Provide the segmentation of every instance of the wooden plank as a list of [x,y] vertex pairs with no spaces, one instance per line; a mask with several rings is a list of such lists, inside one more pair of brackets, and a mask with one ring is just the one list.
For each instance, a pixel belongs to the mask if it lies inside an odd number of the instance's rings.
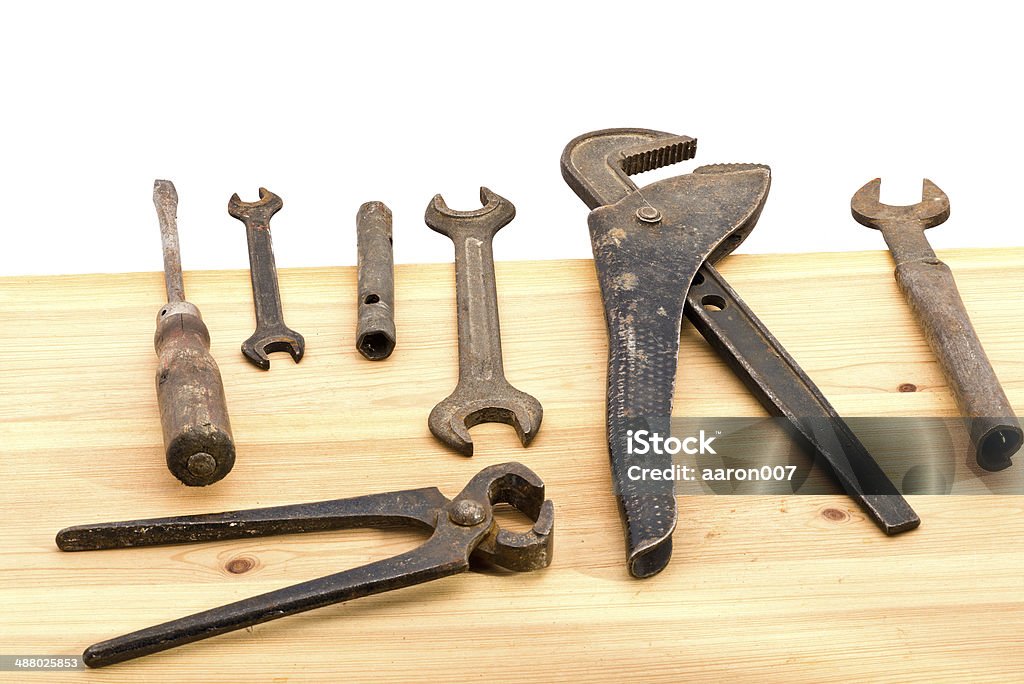
[[[354,351],[355,277],[353,268],[283,270],[281,282],[288,322],[307,337],[308,352],[300,366],[277,354],[268,374],[249,366],[237,349],[254,326],[247,272],[188,273],[186,288],[205,316],[226,383],[239,462],[227,479],[207,489],[185,489],[165,471],[153,387],[152,333],[163,290],[159,273],[0,279],[0,324],[15,337],[0,354],[0,417],[6,520],[0,563],[0,633],[5,654],[75,654],[94,641],[412,548],[420,538],[415,533],[363,531],[191,546],[75,554],[57,552],[52,535],[68,524],[284,504],[429,485],[453,495],[480,467],[520,459],[543,477],[556,504],[556,562],[547,571],[518,575],[472,573],[271,623],[87,675],[90,681],[540,681],[567,679],[673,681],[694,678],[778,681],[1004,679],[1024,669],[1024,580],[1024,499],[1008,496],[914,497],[923,527],[899,538],[885,538],[842,496],[682,498],[674,561],[664,573],[647,581],[630,580],[624,569],[621,528],[610,491],[603,431],[606,337],[591,261],[498,263],[506,371],[512,382],[544,403],[545,423],[532,448],[524,451],[506,425],[474,427],[477,454],[470,460],[445,451],[426,430],[426,413],[453,388],[457,374],[452,265],[398,266],[398,348],[386,363],[367,363]],[[844,415],[956,415],[943,378],[897,291],[885,252],[846,254],[734,256],[722,270]],[[1023,249],[941,253],[954,270],[975,326],[1014,405],[1024,410]],[[676,403],[677,415],[763,415],[759,406],[687,326]],[[239,575],[226,568],[241,557],[254,567]],[[68,680],[69,675],[36,673],[31,681]]]

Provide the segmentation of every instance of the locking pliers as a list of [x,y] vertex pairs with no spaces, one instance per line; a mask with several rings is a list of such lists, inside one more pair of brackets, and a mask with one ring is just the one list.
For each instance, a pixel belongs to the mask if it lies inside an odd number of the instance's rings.
[[[397,556],[215,608],[94,644],[82,654],[86,666],[103,667],[294,614],[358,598],[427,582],[469,570],[471,560],[515,571],[530,571],[547,567],[551,561],[553,534],[553,503],[545,498],[544,482],[528,468],[515,462],[485,468],[452,500],[433,487],[319,502],[212,514],[95,524],[65,528],[56,535],[57,546],[65,552],[204,542],[361,527],[416,527],[433,532],[421,546]],[[500,503],[510,504],[535,522],[531,530],[519,533],[500,528],[493,517],[493,505]]]

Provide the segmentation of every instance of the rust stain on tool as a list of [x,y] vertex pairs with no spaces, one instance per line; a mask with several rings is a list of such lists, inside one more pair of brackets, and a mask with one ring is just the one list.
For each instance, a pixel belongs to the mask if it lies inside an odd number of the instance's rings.
[[770,414],[787,418],[790,434],[816,456],[816,462],[830,474],[883,532],[891,536],[915,529],[920,525],[920,518],[817,386],[769,330],[710,263],[704,263],[687,295],[686,316]]
[[565,181],[592,210],[588,220],[597,273],[605,309],[609,340],[607,383],[607,434],[612,474],[626,531],[627,565],[633,577],[648,577],[661,571],[670,560],[677,510],[672,481],[639,484],[628,477],[628,470],[640,457],[647,468],[671,468],[671,456],[667,453],[638,457],[629,454],[626,437],[634,427],[668,434],[678,360],[680,330],[687,291],[703,262],[711,255],[731,252],[753,226],[767,197],[771,172],[762,165],[723,168],[661,180],[639,189],[628,176],[693,158],[697,141],[690,137],[642,129],[608,129],[580,135],[565,146],[560,165]]
[[863,186],[851,199],[852,214],[858,223],[881,231],[895,262],[895,279],[923,329],[926,340],[939,361],[967,424],[977,463],[983,469],[996,472],[1012,465],[1011,458],[1020,448],[1024,434],[971,322],[949,267],[936,257],[923,232],[946,221],[951,211],[947,195],[928,179],[923,179],[922,200],[915,205],[893,206],[879,202],[881,179],[876,178]]
[[[712,265],[735,249],[756,225],[770,187],[770,169],[760,164],[716,164],[699,167],[690,174],[638,189],[628,175],[693,158],[697,144],[693,138],[643,129],[609,129],[581,135],[568,144],[560,160],[564,180],[593,211],[590,220],[591,236],[609,329],[608,432],[610,459],[627,534],[627,562],[632,575],[643,578],[661,571],[671,558],[671,536],[677,512],[670,482],[659,493],[637,492],[625,477],[630,463],[624,437],[636,419],[666,419],[670,416],[678,352],[678,326],[682,312],[770,413],[787,418],[793,435],[819,456],[823,465],[882,530],[891,535],[918,527],[919,518],[817,387]],[[824,418],[832,430],[821,431],[819,418]],[[652,200],[654,188],[668,199]],[[677,223],[666,225],[668,215]]]
[[259,200],[255,202],[242,202],[237,194],[232,195],[228,204],[229,215],[245,223],[250,264],[250,271],[257,326],[254,334],[241,345],[242,354],[252,363],[263,370],[270,370],[270,360],[268,354],[282,351],[288,353],[297,364],[304,355],[304,337],[285,325],[270,229],[271,218],[283,207],[283,201],[279,196],[261,187],[259,191]]
[[159,220],[162,240],[167,303],[158,313],[154,343],[158,358],[156,384],[167,466],[180,481],[189,486],[205,486],[222,479],[234,466],[235,454],[222,379],[216,363],[210,353],[210,335],[197,307],[185,300],[176,217],[178,198],[172,182],[158,179],[154,184],[153,198]]
[[375,361],[386,359],[392,354],[397,341],[394,315],[394,265],[392,239],[392,212],[384,203],[376,201],[362,204],[357,213],[357,237],[358,319],[356,337],[356,348],[366,359]]
[[448,208],[440,194],[436,195],[426,210],[425,221],[430,228],[450,238],[454,242],[458,317],[459,381],[453,393],[435,406],[428,419],[428,427],[439,440],[466,456],[472,456],[474,446],[468,429],[483,422],[501,422],[514,427],[524,447],[529,445],[539,430],[543,414],[542,406],[534,397],[513,387],[505,378],[503,367],[495,273],[492,246],[493,235],[515,218],[515,207],[511,202],[481,186],[480,193],[482,208],[469,211],[458,211]]
[[[546,498],[543,480],[518,462],[486,467],[452,500],[433,487],[329,501],[213,514],[94,524],[66,528],[57,533],[56,544],[63,551],[83,551],[228,540],[365,527],[412,527],[432,532],[421,546],[396,556],[236,602],[95,644],[87,648],[82,657],[88,667],[103,667],[291,615],[358,598],[415,585],[467,571],[473,563],[519,572],[546,568],[552,560],[554,507]],[[535,522],[525,533],[501,529],[494,517],[495,504],[510,504]],[[229,572],[247,572],[237,560],[229,564]]]

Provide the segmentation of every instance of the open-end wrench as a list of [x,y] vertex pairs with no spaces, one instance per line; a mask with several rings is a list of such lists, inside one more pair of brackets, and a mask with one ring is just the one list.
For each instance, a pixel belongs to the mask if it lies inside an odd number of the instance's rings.
[[440,194],[436,195],[426,209],[425,222],[430,228],[450,238],[455,246],[455,256],[459,357],[459,380],[454,392],[434,407],[428,419],[429,428],[438,439],[462,454],[470,457],[474,450],[469,428],[484,422],[501,422],[514,427],[523,445],[528,446],[539,430],[543,413],[541,404],[532,396],[514,388],[504,377],[492,243],[493,235],[515,218],[515,207],[511,202],[481,186],[480,193],[482,208],[470,211],[458,211],[448,208]]
[[[889,535],[917,527],[919,518],[820,392],[788,353],[710,264],[733,251],[754,227],[767,196],[770,174],[766,166],[746,164],[713,165],[696,168],[693,173],[638,189],[627,176],[692,158],[697,142],[692,138],[642,129],[610,129],[581,135],[568,144],[560,162],[564,179],[591,209],[591,235],[608,321],[611,344],[608,380],[608,436],[613,476],[626,526],[628,567],[635,577],[649,577],[664,568],[670,558],[676,508],[670,482],[659,491],[648,482],[641,494],[628,480],[625,436],[636,419],[666,419],[670,416],[684,297],[686,316],[770,412],[789,419],[795,435],[812,447],[840,484]],[[676,224],[663,224],[665,206],[672,206]],[[711,253],[699,270],[692,262],[703,253]],[[628,291],[620,286],[625,280],[633,285]],[[821,417],[832,429],[823,432]],[[632,365],[641,371],[635,378]]]
[[978,465],[988,471],[1002,470],[1012,464],[1011,457],[1020,448],[1024,435],[1010,403],[997,378],[971,322],[949,267],[938,259],[924,235],[925,230],[941,224],[949,217],[950,207],[947,195],[928,179],[923,179],[922,202],[907,206],[891,206],[879,202],[881,180],[876,178],[862,187],[852,198],[851,207],[855,220],[865,226],[880,230],[895,262],[895,279],[922,327],[927,341],[940,363],[962,413],[967,419],[969,433]]
[[241,345],[242,353],[252,363],[263,370],[270,370],[269,353],[286,351],[297,364],[304,355],[304,337],[285,325],[270,231],[270,220],[283,206],[283,201],[279,196],[261,187],[259,191],[259,200],[255,202],[242,202],[237,194],[232,194],[228,204],[228,211],[231,216],[243,222],[246,226],[251,278],[257,326],[254,334]]

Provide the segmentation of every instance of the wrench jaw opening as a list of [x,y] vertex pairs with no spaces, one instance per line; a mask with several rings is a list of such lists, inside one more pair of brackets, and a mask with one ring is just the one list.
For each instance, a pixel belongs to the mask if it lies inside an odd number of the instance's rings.
[[260,330],[244,342],[241,347],[242,354],[252,363],[263,370],[270,370],[270,364],[269,353],[287,352],[297,364],[304,357],[304,339],[302,335],[286,327],[282,331],[268,336]]
[[242,201],[237,193],[233,194],[229,200],[228,211],[231,216],[243,222],[254,219],[268,223],[273,216],[284,207],[281,197],[263,187],[259,187],[259,200],[254,202]]
[[513,203],[481,185],[479,194],[482,207],[472,210],[454,210],[447,205],[441,194],[436,194],[427,208],[424,218],[426,224],[433,230],[454,240],[451,228],[455,224],[451,219],[459,219],[458,226],[463,229],[468,225],[478,228],[489,237],[493,237],[498,231],[512,221],[517,214]]
[[[503,423],[513,427],[524,447],[528,447],[538,433],[544,413],[541,404],[534,397],[507,384],[497,391],[492,387],[481,388],[479,392],[469,392],[461,386],[434,407],[428,418],[429,429],[436,438],[463,456],[472,456],[475,451],[469,429],[482,423]],[[481,398],[473,398],[475,393]]]
[[851,209],[854,219],[860,224],[880,231],[887,222],[912,220],[918,222],[923,230],[937,226],[945,222],[950,217],[950,203],[947,195],[929,179],[922,179],[922,200],[914,205],[897,206],[880,203],[881,178],[875,178],[867,183],[855,193],[851,201]]

